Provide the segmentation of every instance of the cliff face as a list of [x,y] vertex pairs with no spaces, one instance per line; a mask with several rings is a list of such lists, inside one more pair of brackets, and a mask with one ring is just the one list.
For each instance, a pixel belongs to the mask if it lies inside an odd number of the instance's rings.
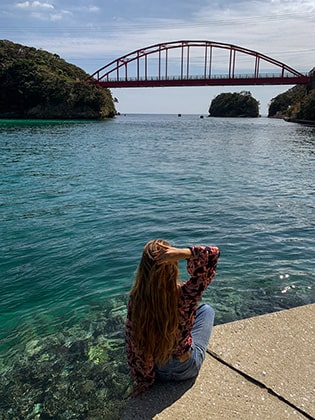
[[112,117],[116,114],[114,103],[109,89],[101,89],[84,82],[89,75],[78,67],[68,63],[55,54],[7,41],[0,41],[0,118],[23,118],[46,119],[98,119]]
[[259,102],[251,96],[251,93],[247,91],[244,91],[239,93],[223,93],[217,96],[213,99],[209,108],[209,115],[215,117],[259,117]]
[[313,79],[311,86],[298,85],[279,95],[271,100],[268,113],[268,117],[282,118],[290,120],[315,122],[315,68],[310,73]]

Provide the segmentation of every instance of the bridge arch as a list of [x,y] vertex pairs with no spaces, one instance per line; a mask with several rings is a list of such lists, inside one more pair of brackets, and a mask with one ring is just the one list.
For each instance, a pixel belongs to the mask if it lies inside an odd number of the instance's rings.
[[103,87],[113,88],[124,87],[150,87],[173,86],[232,85],[305,84],[310,82],[310,76],[303,74],[283,63],[259,52],[231,44],[201,40],[182,40],[156,44],[133,51],[114,60],[97,70],[90,76],[89,81]]

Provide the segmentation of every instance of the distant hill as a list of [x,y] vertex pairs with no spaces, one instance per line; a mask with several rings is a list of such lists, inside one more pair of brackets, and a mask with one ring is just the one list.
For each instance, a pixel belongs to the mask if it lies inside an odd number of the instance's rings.
[[109,90],[98,88],[85,82],[88,74],[78,67],[68,63],[55,54],[18,44],[5,40],[0,40],[0,118],[23,118],[46,119],[98,119],[112,117],[116,114],[113,99]]
[[214,117],[259,117],[259,103],[256,99],[252,97],[250,92],[246,91],[243,91],[239,93],[222,93],[215,97],[212,101],[209,108],[209,116]]
[[311,86],[297,85],[272,99],[269,106],[268,117],[283,118],[291,121],[304,122],[315,122],[315,68],[310,73],[313,79]]

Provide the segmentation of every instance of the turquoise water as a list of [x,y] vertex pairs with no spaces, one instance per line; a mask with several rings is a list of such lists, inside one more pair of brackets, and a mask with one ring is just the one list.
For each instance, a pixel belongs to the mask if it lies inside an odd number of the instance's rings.
[[[165,237],[178,246],[197,243],[219,245],[222,253],[217,277],[206,297],[211,301],[211,296],[227,319],[242,316],[242,307],[253,306],[257,312],[314,301],[315,201],[314,190],[315,168],[315,129],[276,120],[201,119],[196,116],[182,116],[130,115],[103,122],[0,122],[0,143],[1,193],[0,198],[1,238],[0,272],[1,278],[1,343],[19,341],[20,325],[26,323],[36,324],[35,317],[40,317],[39,330],[56,330],[61,322],[77,321],[87,308],[129,290],[143,243],[154,237]],[[281,294],[291,284],[296,288]]]
[[[224,119],[200,118],[196,115],[127,115],[103,122],[25,121],[0,121],[0,250],[1,320],[0,351],[4,360],[19,358],[25,346],[34,341],[75,328],[88,320],[99,316],[109,302],[120,302],[130,288],[143,245],[152,238],[163,237],[179,247],[194,244],[214,244],[221,248],[221,256],[216,277],[203,298],[216,308],[216,324],[314,302],[315,202],[314,186],[315,172],[315,128],[266,119]],[[119,331],[123,330],[123,323],[117,323]],[[185,279],[185,266],[180,267]]]

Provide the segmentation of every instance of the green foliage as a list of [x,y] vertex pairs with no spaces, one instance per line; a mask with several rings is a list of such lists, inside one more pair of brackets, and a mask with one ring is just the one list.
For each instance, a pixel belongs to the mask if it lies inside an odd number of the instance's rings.
[[306,87],[303,85],[298,85],[272,99],[269,108],[268,113],[268,117],[289,117],[293,112],[295,107],[293,106],[297,103],[305,96],[306,92]]
[[306,96],[305,96],[301,102],[300,106],[300,110],[297,114],[297,118],[302,120],[315,121],[315,90],[313,90]]
[[210,116],[217,117],[259,117],[259,102],[251,96],[251,93],[247,91],[243,91],[239,93],[223,93],[215,97],[212,101],[209,108],[209,112]]
[[285,118],[294,121],[294,120],[315,121],[315,67],[308,73],[311,77],[311,82],[308,86],[302,85],[298,85],[272,99],[269,108],[268,116],[271,117]]
[[116,112],[113,100],[109,90],[99,88],[86,82],[88,74],[78,67],[68,63],[55,54],[7,41],[0,41],[0,118],[58,118],[62,119],[85,118],[101,118],[114,116]]

